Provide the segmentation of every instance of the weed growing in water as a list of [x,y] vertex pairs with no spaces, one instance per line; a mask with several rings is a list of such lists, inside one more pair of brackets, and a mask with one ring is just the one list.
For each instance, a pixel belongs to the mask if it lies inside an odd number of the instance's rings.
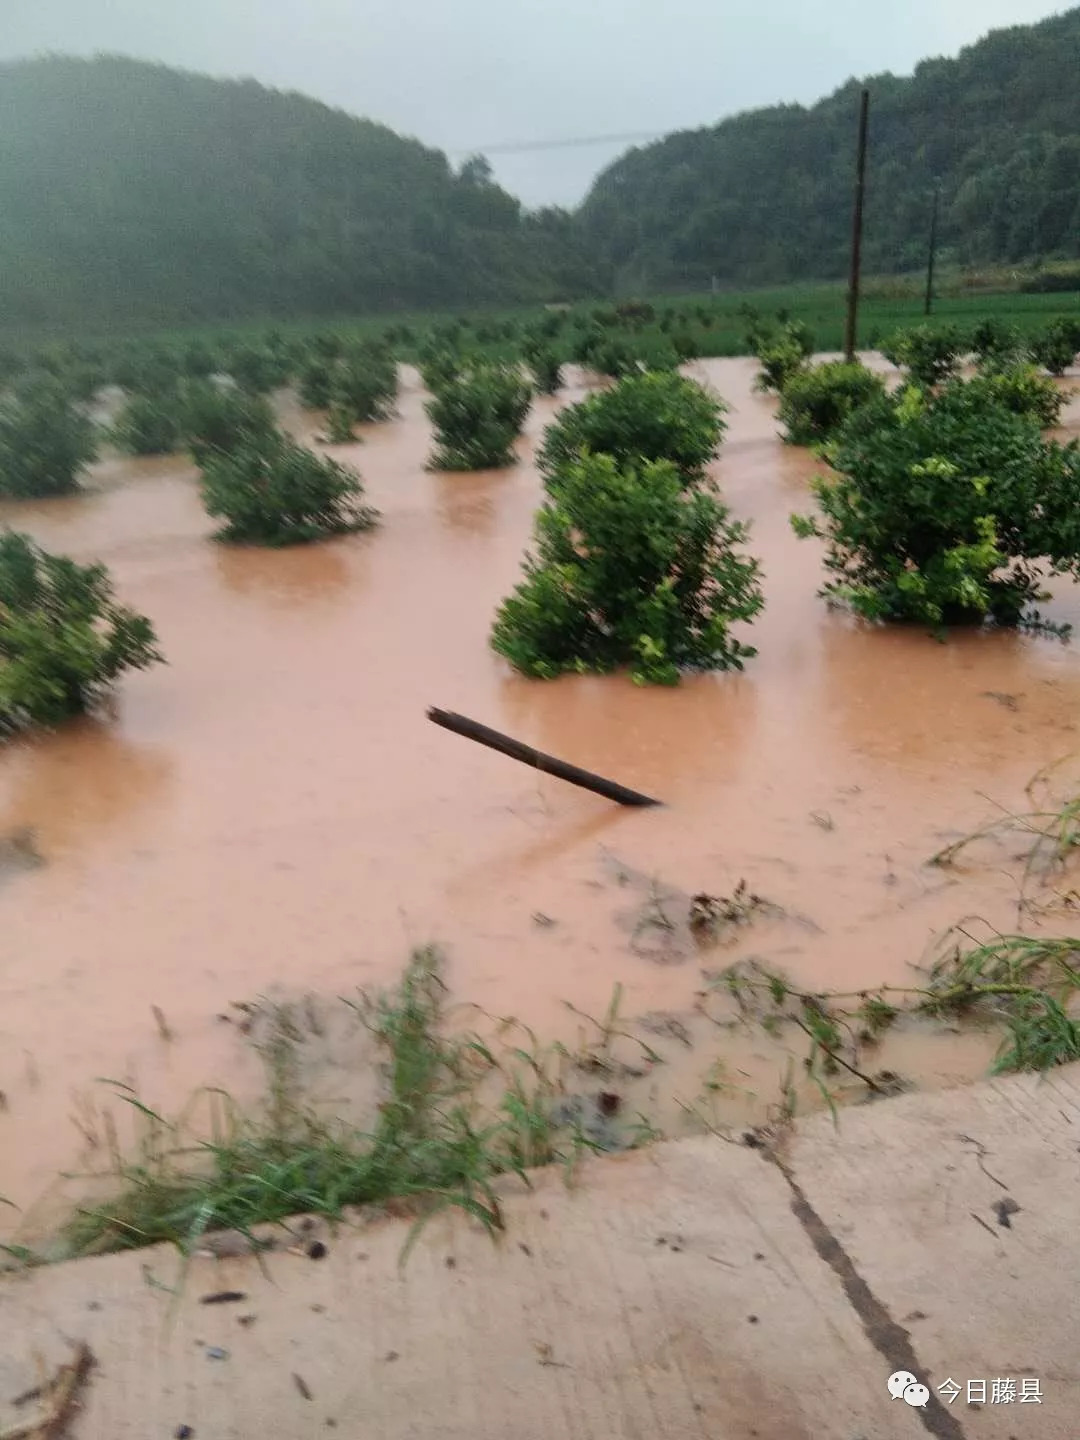
[[301,1019],[291,1006],[274,1006],[268,1033],[259,1047],[269,1080],[267,1101],[261,1114],[244,1116],[227,1096],[213,1095],[211,1138],[193,1142],[183,1129],[145,1107],[131,1091],[120,1092],[146,1122],[139,1155],[116,1163],[113,1199],[79,1211],[66,1228],[73,1253],[95,1253],[169,1240],[189,1255],[209,1231],[236,1230],[254,1242],[253,1227],[309,1212],[339,1217],[344,1207],[404,1198],[415,1202],[419,1215],[405,1250],[437,1210],[456,1206],[474,1217],[494,1236],[504,1225],[494,1181],[511,1172],[528,1184],[528,1168],[558,1160],[570,1166],[586,1150],[602,1148],[572,1112],[555,1104],[562,1090],[548,1055],[514,1045],[503,1056],[476,1035],[449,1035],[444,1028],[445,992],[436,950],[416,950],[396,991],[353,1005],[379,1046],[384,1094],[373,1128],[361,1131],[340,1120],[325,1120],[303,1101],[296,1065]]

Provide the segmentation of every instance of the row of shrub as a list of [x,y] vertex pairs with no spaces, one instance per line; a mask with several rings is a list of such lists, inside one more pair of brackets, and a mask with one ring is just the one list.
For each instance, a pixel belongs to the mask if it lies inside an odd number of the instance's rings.
[[[858,363],[834,362],[811,366],[809,339],[792,325],[759,337],[760,387],[779,391],[779,415],[788,443],[819,446],[833,472],[813,483],[820,514],[791,517],[797,534],[824,539],[829,577],[822,594],[869,620],[922,622],[935,627],[993,621],[999,624],[1041,623],[1037,608],[1046,572],[1080,574],[1080,447],[1046,440],[1041,432],[1057,424],[1068,394],[1034,364],[1056,373],[1068,367],[1080,345],[1080,324],[1060,320],[1036,340],[1024,343],[1016,331],[990,319],[966,336],[953,327],[920,326],[898,332],[882,350],[904,373],[900,389],[888,395],[883,379]],[[967,381],[960,378],[961,363],[971,355],[977,372]]]

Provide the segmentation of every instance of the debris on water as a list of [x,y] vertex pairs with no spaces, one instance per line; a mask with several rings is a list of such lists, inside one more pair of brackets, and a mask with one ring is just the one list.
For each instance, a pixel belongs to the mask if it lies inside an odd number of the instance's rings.
[[991,690],[979,692],[983,698],[988,698],[993,700],[1004,708],[1014,712],[1019,709],[1019,700],[1017,695],[1011,693]]
[[554,918],[540,911],[536,911],[531,916],[533,923],[542,928],[549,928],[554,926],[558,923]]
[[590,1144],[603,1151],[616,1151],[628,1148],[632,1141],[630,1137],[622,1134],[617,1123],[612,1116],[606,1113],[598,1097],[576,1094],[560,1099],[552,1108],[550,1120],[557,1127],[577,1128]]
[[35,870],[46,864],[45,858],[38,849],[35,830],[27,825],[12,830],[0,837],[0,881],[14,874]]
[[328,1252],[327,1246],[321,1241],[316,1240],[311,1242],[307,1247],[306,1251],[307,1257],[313,1260],[319,1260],[325,1258]]
[[199,1303],[206,1305],[224,1304],[241,1302],[247,1299],[247,1293],[235,1290],[222,1290],[202,1296]]
[[874,1101],[897,1096],[909,1092],[916,1087],[911,1080],[891,1070],[883,1069],[873,1074],[869,1077],[873,1083],[873,1087],[868,1087],[862,1099],[863,1103],[870,1103]]
[[1021,1207],[1010,1195],[996,1201],[992,1208],[996,1216],[999,1225],[1005,1228],[1012,1228],[1010,1217],[1020,1211]]
[[193,1440],[195,1433],[193,1428],[187,1424],[181,1424],[173,1431],[174,1440]]
[[614,1092],[600,1092],[597,1098],[597,1103],[602,1115],[610,1117],[617,1113],[621,1105],[621,1096]]
[[227,1349],[217,1346],[207,1346],[205,1352],[207,1360],[225,1361],[230,1358],[230,1353]]
[[745,879],[740,879],[729,897],[701,892],[691,897],[688,923],[690,930],[698,944],[728,942],[734,938],[736,932],[752,923],[757,918],[782,918],[785,912],[779,905],[750,890]]
[[273,1239],[259,1240],[236,1229],[226,1229],[207,1233],[203,1236],[196,1254],[216,1258],[238,1258],[253,1254],[260,1250],[274,1249]]
[[313,1394],[302,1376],[293,1371],[292,1377],[295,1387],[303,1398],[308,1401],[313,1401]]
[[829,813],[824,811],[814,811],[810,813],[810,820],[820,828],[826,831],[832,831],[836,829],[835,822]]
[[680,1018],[671,1012],[653,1011],[638,1018],[634,1023],[640,1028],[653,1035],[677,1040],[688,1048],[692,1048],[692,1039],[688,1028]]

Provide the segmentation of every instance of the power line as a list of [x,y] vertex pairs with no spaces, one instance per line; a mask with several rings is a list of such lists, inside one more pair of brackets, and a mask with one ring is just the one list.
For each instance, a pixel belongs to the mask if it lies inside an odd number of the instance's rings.
[[554,149],[614,144],[628,144],[663,139],[666,132],[633,132],[624,134],[570,137],[560,139],[533,141],[507,142],[469,147],[457,147],[444,151],[448,156],[459,156],[521,153]]

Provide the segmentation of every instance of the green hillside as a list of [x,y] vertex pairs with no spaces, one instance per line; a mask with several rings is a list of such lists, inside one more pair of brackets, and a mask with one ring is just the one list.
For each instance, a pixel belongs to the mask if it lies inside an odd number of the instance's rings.
[[27,324],[333,313],[404,307],[422,308],[547,299],[588,284],[575,255],[571,217],[555,210],[527,216],[517,201],[491,181],[483,160],[454,173],[442,153],[299,95],[275,92],[250,81],[222,81],[122,58],[49,58],[0,64],[0,324]]
[[[935,182],[941,183],[943,259],[964,265],[1080,255],[1080,8],[1042,23],[994,32],[953,59],[928,59],[907,79],[888,74],[871,77],[870,162],[866,217],[866,265],[871,272],[894,274],[923,264]],[[840,275],[847,261],[857,105],[861,82],[853,81],[813,107],[787,105],[748,112],[708,128],[675,134],[619,158],[597,179],[578,220],[617,288],[641,291],[705,284],[713,274],[725,282],[760,284]]]

